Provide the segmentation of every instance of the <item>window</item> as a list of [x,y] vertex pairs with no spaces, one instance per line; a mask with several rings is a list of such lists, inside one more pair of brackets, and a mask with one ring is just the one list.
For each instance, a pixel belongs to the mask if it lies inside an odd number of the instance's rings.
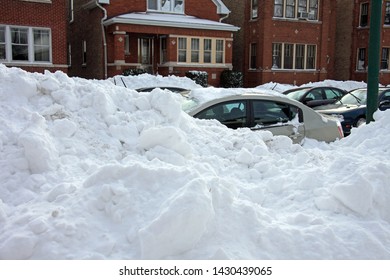
[[179,38],[178,49],[178,62],[186,62],[187,60],[187,39],[185,38]]
[[365,48],[362,48],[358,49],[358,55],[357,66],[357,70],[365,70],[365,62],[366,54],[366,50]]
[[307,45],[306,62],[306,69],[315,69],[316,67],[316,45]]
[[251,18],[254,19],[258,17],[258,0],[252,0],[251,3]]
[[162,12],[180,13],[184,13],[184,0],[148,0],[147,5],[147,9],[150,10],[154,10]]
[[178,51],[177,49],[178,56],[177,58],[178,62],[189,63],[224,63],[224,57],[225,53],[224,50],[224,46],[225,40],[220,39],[189,37],[184,38],[178,38]]
[[292,44],[285,44],[284,47],[284,69],[293,69],[293,63],[294,51],[293,53],[294,45]]
[[368,24],[368,16],[369,4],[367,3],[362,3],[360,7],[360,27],[366,27]]
[[223,63],[224,61],[224,40],[216,40],[216,63]]
[[257,45],[256,43],[252,43],[250,46],[250,69],[256,69],[257,67]]
[[255,125],[265,126],[272,125],[279,123],[285,123],[294,119],[298,114],[300,110],[296,107],[285,103],[270,101],[260,100],[253,100],[253,109],[254,119]]
[[211,63],[212,49],[212,40],[210,39],[204,39],[204,47],[203,62],[206,63]]
[[33,30],[34,44],[34,61],[45,62],[49,62],[50,60],[50,34],[48,30],[43,30],[35,29]]
[[381,61],[380,69],[383,70],[389,70],[389,54],[390,48],[382,48]]
[[5,28],[4,26],[0,26],[0,60],[5,60],[6,58],[6,47],[5,32]]
[[152,63],[152,49],[153,43],[152,45],[153,39],[149,38],[140,38],[138,41],[139,48],[138,49],[139,51],[138,56],[139,58],[138,59],[139,63],[147,65],[151,65]]
[[295,54],[295,69],[304,69],[304,61],[305,49],[305,45],[296,45]]
[[28,28],[11,28],[11,36],[12,56],[12,60],[24,61],[28,61],[29,60],[28,51]]
[[167,54],[167,41],[168,41],[167,37],[162,37],[160,40],[160,48],[161,52],[160,54],[161,60],[160,58],[161,63],[164,63],[168,61]]
[[291,44],[283,43],[273,43],[272,50],[272,69],[297,69],[304,70],[315,69],[316,57],[316,45]]
[[301,19],[318,20],[318,0],[274,0],[274,17],[279,18],[297,19],[297,18]]
[[8,62],[26,62],[30,63],[51,62],[51,33],[50,29],[26,27],[0,26],[0,60]]
[[282,44],[276,43],[277,44],[273,44],[273,58],[272,63],[273,63],[272,67],[273,69],[277,69],[281,68],[281,52]]
[[384,24],[386,25],[390,25],[390,1],[387,1],[385,4],[385,15]]
[[198,63],[199,61],[199,50],[200,52],[199,39],[197,38],[192,38],[191,41],[191,62],[194,63]]
[[130,53],[130,38],[129,34],[127,34],[123,37],[125,38],[124,41],[125,39],[124,45],[124,49],[125,55],[129,55]]

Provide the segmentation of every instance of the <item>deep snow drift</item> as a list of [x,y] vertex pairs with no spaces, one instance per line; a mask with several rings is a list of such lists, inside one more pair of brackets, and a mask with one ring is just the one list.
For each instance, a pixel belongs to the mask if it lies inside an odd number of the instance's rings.
[[[327,145],[308,138],[303,146],[293,145],[288,137],[274,137],[268,132],[252,132],[248,129],[230,130],[215,121],[196,120],[183,113],[180,106],[180,96],[159,90],[148,93],[138,93],[130,88],[150,86],[154,83],[168,83],[193,89],[197,92],[219,94],[228,90],[214,88],[202,89],[186,78],[143,76],[124,78],[127,88],[112,80],[102,81],[71,78],[61,72],[34,74],[0,64],[0,259],[390,259],[390,111],[375,113],[376,122],[353,130],[351,136]],[[360,87],[360,83],[324,81],[337,86]],[[286,86],[271,83],[257,88],[280,90]]]

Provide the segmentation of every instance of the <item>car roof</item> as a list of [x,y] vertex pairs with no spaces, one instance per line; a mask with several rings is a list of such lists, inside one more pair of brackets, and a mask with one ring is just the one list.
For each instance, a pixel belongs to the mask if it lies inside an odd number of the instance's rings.
[[228,95],[221,97],[216,98],[199,103],[198,105],[190,110],[190,112],[195,114],[200,111],[206,108],[215,104],[220,103],[237,100],[251,100],[256,99],[261,100],[272,101],[288,103],[297,107],[308,107],[300,102],[291,99],[282,95],[275,95],[267,93],[257,93],[245,92],[247,93],[242,93],[234,95]]

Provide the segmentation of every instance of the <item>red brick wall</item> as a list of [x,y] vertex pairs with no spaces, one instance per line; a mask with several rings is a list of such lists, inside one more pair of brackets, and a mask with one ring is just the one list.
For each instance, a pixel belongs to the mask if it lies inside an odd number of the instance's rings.
[[[52,61],[53,67],[48,66],[42,67],[35,65],[25,63],[20,67],[28,71],[33,71],[42,72],[46,69],[52,71],[61,70],[67,73],[68,55],[67,35],[68,19],[68,12],[67,1],[61,0],[53,0],[49,3],[29,2],[17,0],[0,0],[0,24],[9,25],[14,25],[30,27],[42,27],[51,29],[52,43]],[[6,65],[13,65],[10,63]]]

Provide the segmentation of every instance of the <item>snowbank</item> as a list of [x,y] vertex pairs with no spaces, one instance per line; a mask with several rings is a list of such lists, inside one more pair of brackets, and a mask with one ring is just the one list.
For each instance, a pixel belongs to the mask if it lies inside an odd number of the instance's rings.
[[[155,77],[143,74],[137,85],[118,86],[111,80],[104,81],[70,78],[61,72],[34,74],[0,65],[0,259],[390,259],[390,160],[390,111],[375,114],[376,122],[353,130],[349,137],[331,144],[307,140],[304,146],[295,145],[286,137],[274,137],[268,132],[254,133],[247,129],[229,130],[215,121],[194,120],[180,110],[180,97],[157,89],[151,93],[139,93],[131,89],[150,83]],[[173,84],[185,87],[179,78],[169,77]],[[225,90],[212,88],[211,92],[222,95]]]

